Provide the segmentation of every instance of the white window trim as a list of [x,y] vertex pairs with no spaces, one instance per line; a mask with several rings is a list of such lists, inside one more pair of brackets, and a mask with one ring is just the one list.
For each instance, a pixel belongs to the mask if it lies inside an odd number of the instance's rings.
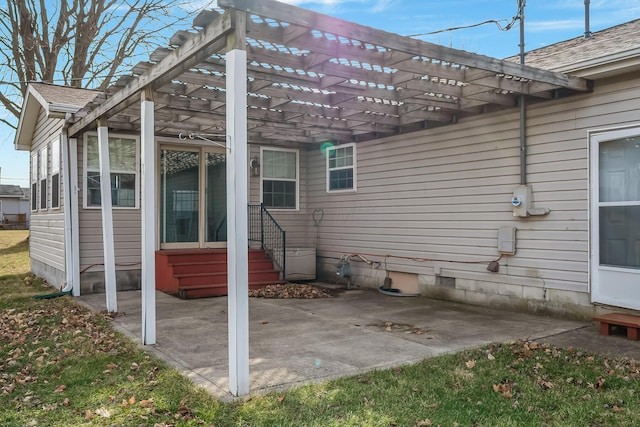
[[[50,146],[50,150],[51,156],[49,171],[49,188],[48,192],[49,196],[49,205],[52,210],[57,210],[61,209],[61,155],[60,138],[55,138],[52,142]],[[53,192],[53,176],[57,174],[58,176],[58,196],[57,200],[58,206],[54,207]],[[57,159],[54,159],[54,155],[56,154],[55,146],[57,146]],[[53,170],[55,165],[57,170]]]
[[[326,169],[325,167],[326,175],[326,193],[350,193],[357,192],[357,149],[355,143],[348,143],[336,146],[328,147],[326,150]],[[341,170],[345,169],[353,169],[353,187],[350,189],[346,189],[330,190],[330,171]],[[334,151],[338,149],[346,148],[351,146],[353,149],[353,164],[350,166],[330,168],[329,165],[329,152]]]
[[[35,213],[38,209],[39,204],[38,191],[39,185],[38,172],[39,174],[38,164],[39,152],[32,152],[31,158],[31,162],[30,199],[30,211]],[[35,184],[35,193],[34,195],[33,187]],[[33,210],[34,202],[36,208]]]
[[[263,172],[264,172],[264,166],[263,151],[271,151],[294,152],[296,156],[296,176],[295,180],[296,186],[296,204],[295,208],[283,208],[267,207],[271,211],[279,211],[286,212],[299,211],[300,185],[300,172],[299,149],[291,149],[276,147],[270,147],[260,146],[260,163],[262,166],[260,172],[260,204],[264,203],[263,194],[263,183],[265,179]],[[290,179],[279,179],[283,181],[293,181]],[[267,178],[267,180],[277,180],[275,179]]]
[[[48,177],[49,173],[48,154],[48,145],[46,145],[40,149],[39,156],[38,186],[38,211],[44,211],[48,210],[49,204],[48,191],[49,186]],[[45,203],[43,208],[42,204],[43,191],[42,188],[42,183],[43,179],[45,182],[45,187],[44,191]]]
[[[121,206],[112,206],[112,209],[117,210],[136,210],[140,209],[140,139],[139,135],[115,133],[109,133],[109,138],[120,138],[133,139],[136,143],[136,147],[135,151],[136,155],[135,164],[135,205],[131,207]],[[84,133],[83,140],[83,174],[82,178],[83,182],[83,209],[90,209],[100,210],[102,206],[94,206],[88,205],[88,198],[87,175],[88,170],[87,163],[88,136],[93,136],[97,137],[97,133],[95,132]],[[131,171],[126,171],[111,169],[110,173],[131,173]],[[96,170],[92,170],[92,172],[96,172]]]

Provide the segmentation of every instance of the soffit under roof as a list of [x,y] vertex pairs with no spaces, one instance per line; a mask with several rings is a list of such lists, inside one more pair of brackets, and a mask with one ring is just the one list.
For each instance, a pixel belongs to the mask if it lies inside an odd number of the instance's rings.
[[194,31],[179,31],[170,39],[170,46],[155,50],[147,62],[136,64],[130,77],[122,78],[107,91],[107,99],[101,104],[93,103],[76,117],[77,122],[69,128],[73,135],[94,125],[97,118],[107,119],[109,127],[138,132],[140,123],[139,93],[145,89],[155,102],[155,130],[158,135],[173,136],[190,133],[224,135],[226,111],[225,97],[227,36],[246,26],[246,46],[248,62],[248,142],[283,144],[310,143],[327,141],[348,142],[365,140],[454,123],[461,118],[516,106],[520,95],[541,99],[550,99],[590,90],[590,82],[583,79],[445,47],[367,27],[271,0],[218,0],[218,4],[226,9],[204,11],[193,21]]

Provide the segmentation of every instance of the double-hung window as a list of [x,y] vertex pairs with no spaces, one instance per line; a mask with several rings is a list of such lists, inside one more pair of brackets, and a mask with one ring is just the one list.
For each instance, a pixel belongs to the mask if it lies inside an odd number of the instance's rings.
[[40,210],[47,210],[47,191],[48,159],[48,151],[47,146],[41,149],[39,157],[39,172],[40,202],[39,206]]
[[328,192],[355,191],[357,187],[356,172],[356,148],[354,143],[339,146],[327,148],[327,180],[326,184]]
[[[138,179],[139,174],[138,163],[138,139],[133,137],[113,136],[109,138],[110,183],[112,202],[113,207],[138,208],[138,190],[139,186]],[[98,140],[97,135],[87,135],[85,142],[85,207],[101,207],[100,171]]]
[[261,199],[265,207],[277,209],[298,209],[298,197],[299,155],[298,150],[269,148],[269,149],[262,147],[261,150]]
[[60,139],[55,139],[51,145],[51,208],[60,208]]

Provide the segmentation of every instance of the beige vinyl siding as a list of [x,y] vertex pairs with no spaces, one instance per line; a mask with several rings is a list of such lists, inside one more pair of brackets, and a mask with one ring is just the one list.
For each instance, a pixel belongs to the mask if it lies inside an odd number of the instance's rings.
[[[310,201],[307,210],[323,209],[324,217],[319,228],[318,253],[324,263],[334,263],[342,254],[357,253],[366,254],[374,260],[383,261],[385,254],[404,258],[387,258],[388,270],[431,275],[436,265],[442,269],[442,275],[464,279],[583,292],[588,292],[588,130],[640,123],[640,79],[626,76],[615,80],[597,82],[594,93],[529,105],[527,117],[528,152],[527,161],[528,183],[533,187],[533,206],[551,209],[550,215],[541,217],[513,218],[510,200],[513,190],[520,184],[519,147],[519,112],[517,108],[464,120],[458,124],[357,144],[357,169],[358,189],[356,193],[330,194],[325,191],[326,165],[318,150],[309,152],[308,166]],[[499,274],[486,271],[487,261],[497,258],[497,229],[505,224],[517,227],[517,254],[502,259]],[[362,274],[367,267],[359,263],[352,263]],[[460,262],[484,261],[477,264]],[[376,277],[385,276],[382,270]],[[409,258],[430,259],[418,261]]]
[[[65,189],[62,182],[62,162],[60,173],[60,208],[51,209],[51,154],[50,143],[61,135],[64,120],[47,118],[45,111],[41,109],[36,124],[31,149],[32,153],[36,153],[46,146],[48,147],[47,152],[48,175],[47,180],[47,203],[48,209],[33,211],[30,216],[30,256],[34,261],[38,261],[61,272],[65,272],[64,220],[64,208],[63,198]],[[44,277],[51,282],[55,281],[55,276]],[[38,183],[38,208],[40,196],[40,188]],[[63,283],[50,283],[55,286],[59,286]]]
[[[80,223],[79,227],[80,245],[80,269],[91,267],[90,271],[103,271],[104,256],[103,251],[102,224],[101,208],[83,208],[84,186],[85,186],[83,166],[83,151],[84,138],[80,137],[78,139],[77,165],[79,190],[78,199]],[[117,270],[135,270],[140,269],[141,255],[141,209],[128,208],[124,209],[113,208],[113,217],[115,260]],[[140,193],[135,196],[140,197]]]
[[[269,209],[269,210],[278,223],[286,232],[286,244],[288,248],[301,247],[307,247],[314,244],[308,237],[307,221],[311,220],[307,213],[308,196],[307,193],[307,167],[308,160],[307,152],[300,150],[299,155],[299,208],[297,211],[277,210]],[[261,195],[260,181],[260,177],[249,176],[249,198],[250,204],[259,204]],[[250,159],[256,157],[260,158],[260,146],[253,144],[249,146],[249,155]]]

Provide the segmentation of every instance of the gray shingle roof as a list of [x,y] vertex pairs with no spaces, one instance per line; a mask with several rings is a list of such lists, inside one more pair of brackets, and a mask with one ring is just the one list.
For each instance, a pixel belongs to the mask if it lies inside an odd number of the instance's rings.
[[45,100],[48,104],[60,104],[77,106],[79,110],[82,106],[83,107],[103,93],[98,91],[86,89],[62,86],[44,83],[30,83],[33,87]]
[[[595,32],[588,38],[578,37],[527,52],[525,61],[527,65],[550,70],[561,69],[571,65],[627,51],[636,48],[640,48],[640,18],[623,24]],[[519,57],[515,56],[506,59],[519,63]]]
[[0,197],[14,197],[23,198],[24,194],[20,186],[16,185],[0,185]]

